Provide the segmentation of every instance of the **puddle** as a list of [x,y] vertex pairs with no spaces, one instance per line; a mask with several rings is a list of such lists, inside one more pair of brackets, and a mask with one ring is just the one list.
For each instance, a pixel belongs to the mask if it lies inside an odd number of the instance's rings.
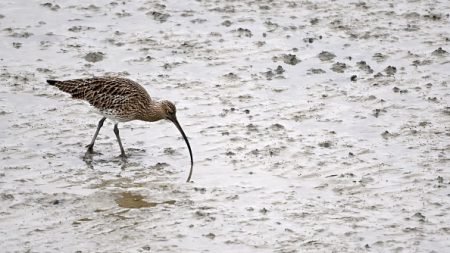
[[162,202],[149,202],[145,201],[143,196],[141,195],[128,192],[123,192],[120,197],[115,200],[115,201],[118,205],[119,206],[123,208],[145,208],[156,207],[157,205],[164,204],[168,204],[172,205],[176,203],[176,201],[174,200],[170,200]]

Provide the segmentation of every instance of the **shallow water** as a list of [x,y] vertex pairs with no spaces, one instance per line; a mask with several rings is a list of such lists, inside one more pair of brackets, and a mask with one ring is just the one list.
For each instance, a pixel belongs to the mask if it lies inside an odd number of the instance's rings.
[[[87,4],[76,1],[47,2],[43,1],[5,0],[0,3],[0,234],[0,244],[6,252],[147,252],[363,252],[447,252],[450,248],[449,201],[450,97],[448,71],[450,60],[448,3],[431,1],[294,1],[164,1],[91,1]],[[184,183],[189,167],[189,153],[177,129],[168,122],[129,122],[120,125],[122,140],[129,159],[121,161],[111,122],[106,121],[94,148],[98,153],[90,159],[84,158],[85,146],[92,138],[99,118],[85,102],[75,100],[45,83],[46,79],[66,79],[109,74],[121,75],[140,82],[154,99],[169,99],[177,105],[179,120],[190,140],[195,160],[193,182]]]

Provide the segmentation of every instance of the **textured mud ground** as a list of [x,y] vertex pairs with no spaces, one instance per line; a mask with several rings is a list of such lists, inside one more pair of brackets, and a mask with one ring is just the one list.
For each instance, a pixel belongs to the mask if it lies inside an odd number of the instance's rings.
[[[207,1],[53,1],[1,0],[0,5],[0,243],[3,252],[374,252],[450,252],[450,171],[449,4],[445,1]],[[96,145],[97,155],[90,160],[83,159],[86,144],[90,141],[99,118],[87,105],[45,84],[46,78],[65,79],[108,74],[126,76],[143,84],[153,97],[174,100],[178,107],[178,118],[192,141],[195,163],[193,183],[184,183],[189,167],[188,152],[175,127],[167,122],[149,123],[131,122],[120,125],[125,149],[131,156],[125,164],[118,157],[119,151],[110,122],[103,127]]]

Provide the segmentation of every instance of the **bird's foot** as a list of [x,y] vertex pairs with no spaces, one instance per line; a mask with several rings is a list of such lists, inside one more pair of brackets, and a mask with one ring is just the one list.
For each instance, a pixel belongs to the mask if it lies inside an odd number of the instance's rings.
[[86,153],[93,154],[94,153],[93,149],[93,145],[91,144],[87,144],[89,145],[86,145],[87,150]]
[[86,152],[82,158],[85,162],[92,162],[93,154],[94,153]]
[[119,157],[124,161],[126,161],[128,157],[124,152],[120,154]]
[[85,147],[87,147],[86,154],[87,155],[91,155],[91,156],[95,154],[101,154],[99,155],[103,154],[99,152],[93,150],[93,145],[90,145],[90,144]]

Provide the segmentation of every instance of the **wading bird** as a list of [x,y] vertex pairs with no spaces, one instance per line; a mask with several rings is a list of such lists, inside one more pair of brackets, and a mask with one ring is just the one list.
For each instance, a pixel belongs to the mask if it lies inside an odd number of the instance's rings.
[[95,133],[90,144],[87,147],[87,153],[92,155],[94,143],[101,128],[106,118],[110,119],[114,121],[114,130],[121,152],[122,158],[126,157],[119,134],[118,123],[136,120],[152,122],[164,119],[173,122],[180,132],[186,143],[188,148],[191,160],[191,165],[187,181],[189,183],[193,170],[193,158],[191,148],[188,139],[178,121],[176,115],[176,106],[171,102],[166,100],[158,101],[152,100],[146,90],[139,84],[129,79],[116,77],[94,77],[96,78],[77,79],[61,81],[53,80],[47,80],[47,83],[58,88],[63,91],[71,94],[73,99],[82,99],[88,101],[103,117],[99,122]]

